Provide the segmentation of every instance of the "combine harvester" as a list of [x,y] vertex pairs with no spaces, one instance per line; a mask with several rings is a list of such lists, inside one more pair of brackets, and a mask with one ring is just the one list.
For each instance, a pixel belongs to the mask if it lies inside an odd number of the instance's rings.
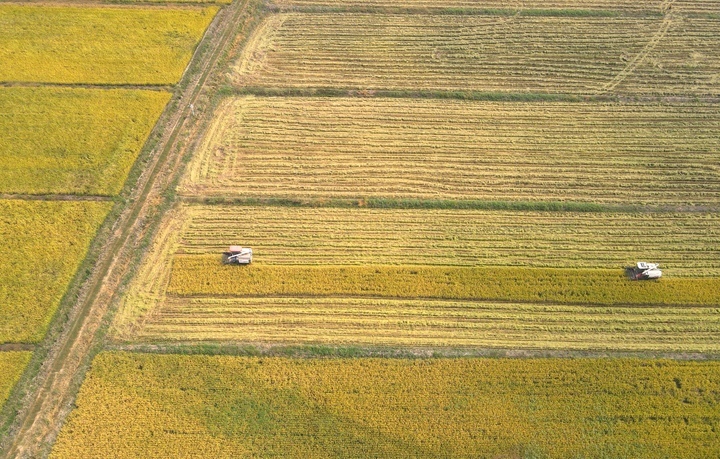
[[653,263],[642,262],[638,262],[635,267],[626,268],[626,271],[631,280],[646,280],[659,279],[662,275],[662,271],[658,268],[659,264]]
[[235,246],[230,246],[228,252],[223,253],[223,264],[238,264],[243,265],[250,264],[252,260],[252,249],[247,247]]

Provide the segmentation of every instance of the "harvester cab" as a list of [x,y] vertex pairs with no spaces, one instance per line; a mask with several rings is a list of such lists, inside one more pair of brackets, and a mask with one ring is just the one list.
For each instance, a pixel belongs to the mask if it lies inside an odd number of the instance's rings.
[[228,252],[223,254],[223,262],[226,264],[250,264],[252,260],[252,249],[247,247],[235,246],[230,246]]
[[656,263],[638,262],[636,267],[628,268],[628,273],[629,277],[633,280],[644,280],[659,279],[662,275],[662,271],[658,268],[659,264]]

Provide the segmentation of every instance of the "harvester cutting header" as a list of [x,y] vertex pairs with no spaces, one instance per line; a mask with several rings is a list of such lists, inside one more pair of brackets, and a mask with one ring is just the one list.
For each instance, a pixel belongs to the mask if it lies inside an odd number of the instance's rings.
[[230,246],[228,252],[223,253],[223,262],[226,264],[250,264],[252,260],[252,248],[237,246]]
[[628,273],[629,277],[633,280],[644,280],[659,279],[662,275],[662,271],[658,268],[659,264],[656,263],[638,262],[636,267],[628,268]]

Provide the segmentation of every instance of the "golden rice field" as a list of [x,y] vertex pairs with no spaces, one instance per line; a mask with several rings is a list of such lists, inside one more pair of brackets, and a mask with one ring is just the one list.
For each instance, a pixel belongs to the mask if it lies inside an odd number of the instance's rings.
[[283,13],[269,16],[256,31],[235,67],[237,85],[266,87],[383,89],[582,94],[675,94],[688,95],[720,93],[720,22],[710,17],[689,17],[671,9],[663,16],[621,17],[590,17],[459,15],[322,14]]
[[533,12],[537,11],[550,12],[559,10],[561,12],[583,10],[593,11],[600,10],[605,10],[609,12],[627,12],[652,11],[660,13],[671,8],[675,11],[680,11],[684,13],[718,13],[717,4],[714,0],[680,1],[652,0],[637,0],[632,2],[625,0],[486,0],[479,2],[471,0],[311,0],[273,0],[272,5],[279,9],[316,8],[419,8],[431,10],[436,9],[471,11],[476,10],[494,12],[523,12],[529,10]]
[[219,297],[183,297],[169,296],[162,306],[134,325],[134,330],[125,330],[124,338],[136,342],[180,342],[227,341],[257,343],[354,345],[404,347],[498,348],[551,350],[720,353],[720,344],[717,339],[720,317],[718,305],[707,307],[613,306],[473,301],[385,298]]
[[155,123],[171,96],[168,92],[115,89],[98,90],[39,87],[0,87],[0,193],[35,193],[114,195],[120,191],[131,167]]
[[38,342],[42,339],[59,303],[87,252],[90,243],[113,203],[103,202],[40,201],[0,200],[0,279],[0,343],[18,342],[29,343]]
[[603,304],[694,305],[720,306],[720,277],[696,278],[673,278],[657,282],[629,282],[622,270],[470,267],[356,265],[338,266],[291,266],[256,264],[245,269],[221,264],[218,256],[176,256],[173,261],[167,293],[184,296],[205,295],[238,296],[266,295],[335,296],[373,296],[401,298],[493,299],[515,301],[553,301]]
[[12,389],[19,379],[25,369],[33,353],[24,351],[7,351],[5,352],[0,352],[0,408],[2,408]]
[[239,243],[252,247],[257,261],[263,264],[320,265],[381,265],[504,266],[571,268],[606,268],[618,270],[638,260],[662,260],[664,269],[673,276],[717,276],[720,272],[720,215],[715,213],[618,213],[415,209],[325,208],[307,208],[216,205],[183,205],[173,218],[180,224],[176,253],[219,256],[229,245]]
[[[511,347],[565,349],[595,349],[711,352],[715,349],[720,283],[718,275],[717,219],[715,214],[630,214],[404,209],[365,209],[184,205],[173,211],[126,295],[115,320],[113,335],[118,341],[215,341],[366,344],[379,345]],[[666,278],[660,282],[636,283],[626,280],[622,267],[640,259],[663,260]],[[250,267],[222,266],[220,253],[237,241],[254,248],[255,260]]]
[[717,404],[720,376],[719,362],[646,361],[631,359],[439,359],[417,360],[389,359],[305,359],[162,355],[107,352],[97,355],[77,399],[77,407],[64,425],[50,458],[159,457],[419,457],[495,458],[502,457],[674,457],[706,459],[720,454],[717,432],[720,426]]
[[163,85],[176,83],[184,70],[201,36],[217,11],[217,7],[171,9],[161,8],[139,8],[5,4],[0,6],[0,82],[17,82],[123,84]]
[[391,197],[443,199],[578,201],[601,203],[717,206],[720,201],[720,164],[718,160],[720,117],[714,104],[502,102],[412,99],[305,98],[257,97],[248,96],[227,99],[217,111],[205,140],[194,156],[180,191],[190,195],[282,197]]

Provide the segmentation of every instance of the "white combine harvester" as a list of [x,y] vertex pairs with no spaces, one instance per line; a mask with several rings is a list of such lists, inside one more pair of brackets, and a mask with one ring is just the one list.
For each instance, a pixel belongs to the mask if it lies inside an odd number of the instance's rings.
[[628,272],[629,276],[632,280],[644,280],[659,279],[662,275],[662,271],[658,268],[659,264],[653,263],[642,262],[638,262],[636,267],[628,268]]
[[230,246],[229,251],[223,254],[223,262],[226,264],[250,264],[252,260],[252,249],[247,247],[235,246]]

